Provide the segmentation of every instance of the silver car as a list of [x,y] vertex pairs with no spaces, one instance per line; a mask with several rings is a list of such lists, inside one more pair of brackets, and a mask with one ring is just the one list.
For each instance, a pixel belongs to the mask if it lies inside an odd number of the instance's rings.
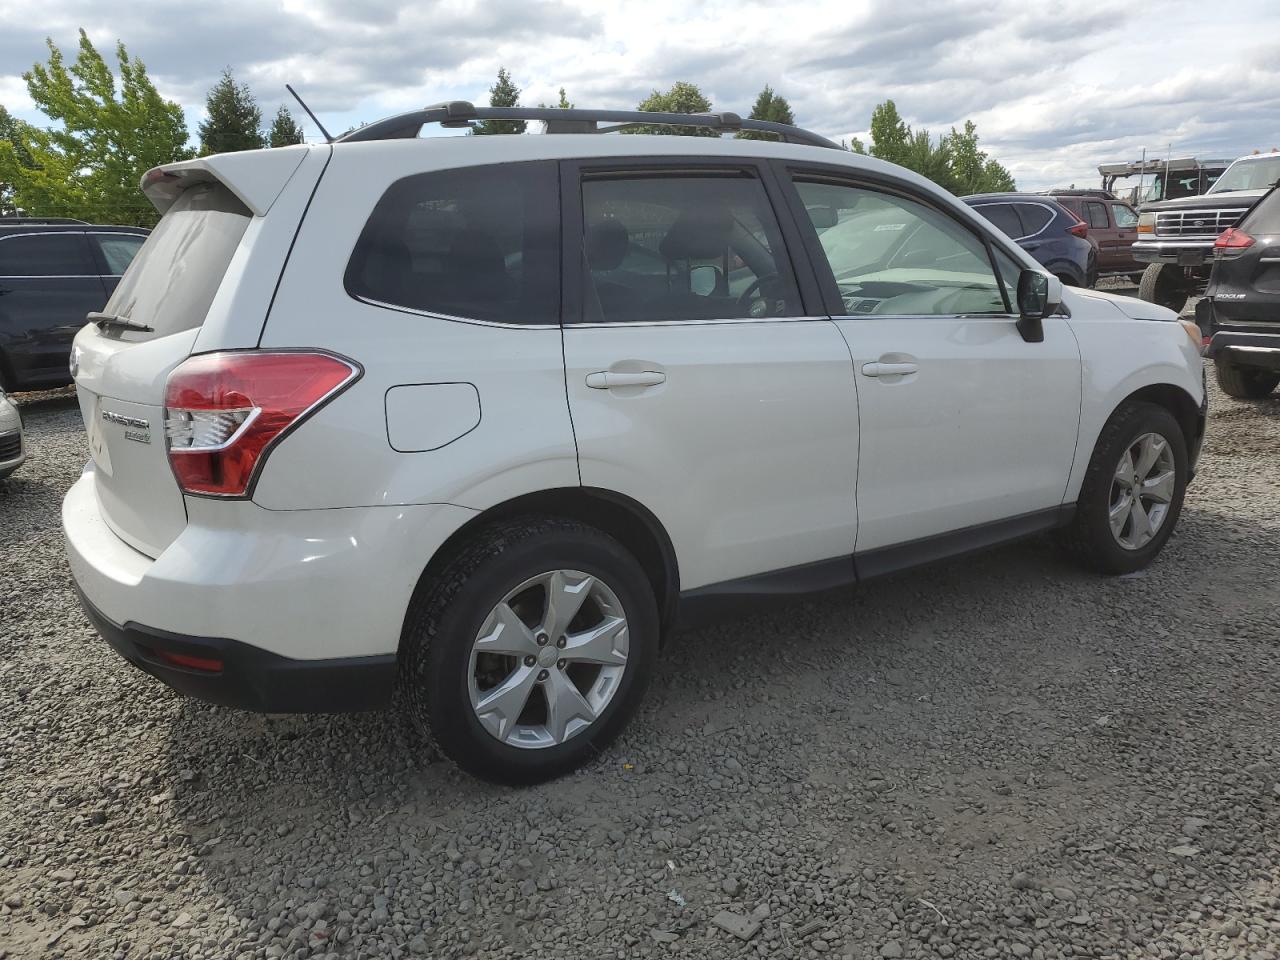
[[5,479],[21,465],[26,457],[26,449],[22,431],[22,421],[18,408],[10,397],[0,390],[0,480]]

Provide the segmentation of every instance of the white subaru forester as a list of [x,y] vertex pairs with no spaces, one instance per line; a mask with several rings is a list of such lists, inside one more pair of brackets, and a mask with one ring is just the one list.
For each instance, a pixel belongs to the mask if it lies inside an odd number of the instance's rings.
[[[1049,529],[1089,566],[1112,575],[1146,566],[1172,534],[1203,437],[1206,410],[1199,330],[1153,304],[1062,287],[1014,244],[958,200],[910,171],[838,149],[813,133],[734,117],[477,108],[453,102],[372,124],[336,143],[203,157],[150,171],[142,187],[163,216],[107,305],[75,338],[72,363],[92,458],[63,504],[67,553],[88,616],[122,657],[183,693],[252,710],[326,712],[384,707],[398,684],[414,720],[461,766],[484,778],[520,784],[558,776],[600,752],[634,712],[672,626],[728,600],[826,589]],[[463,126],[476,118],[539,121],[547,135],[420,138],[423,123]],[[635,123],[779,133],[785,141],[601,133]]]

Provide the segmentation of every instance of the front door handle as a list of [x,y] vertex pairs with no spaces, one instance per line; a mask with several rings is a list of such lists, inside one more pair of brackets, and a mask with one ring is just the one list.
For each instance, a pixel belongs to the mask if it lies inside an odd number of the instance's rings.
[[871,377],[883,377],[900,376],[917,373],[918,365],[913,362],[882,362],[878,361],[864,364],[861,369],[864,376]]
[[662,371],[651,371],[631,372],[603,371],[588,374],[586,378],[586,384],[589,388],[598,389],[609,389],[623,387],[646,387],[659,385],[665,382],[667,376]]

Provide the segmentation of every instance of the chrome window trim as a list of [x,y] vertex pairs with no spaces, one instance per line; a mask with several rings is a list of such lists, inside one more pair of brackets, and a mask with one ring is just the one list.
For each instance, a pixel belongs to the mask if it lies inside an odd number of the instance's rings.
[[413,315],[454,322],[505,329],[537,329],[542,330],[559,329],[560,324],[527,324],[493,321],[421,310],[348,293],[351,299],[372,306]]
[[1035,206],[1045,210],[1050,213],[1050,218],[1041,229],[1034,233],[1012,238],[1016,242],[1035,238],[1044,233],[1056,217],[1057,211],[1047,204],[1033,200],[1011,199],[994,199],[986,202],[970,204],[971,208],[978,210],[985,206],[1000,204],[1005,204],[1010,206],[1021,205]]

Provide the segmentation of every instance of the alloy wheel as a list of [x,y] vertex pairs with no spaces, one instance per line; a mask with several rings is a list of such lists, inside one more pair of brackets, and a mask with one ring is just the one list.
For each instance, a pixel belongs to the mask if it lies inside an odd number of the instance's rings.
[[1167,517],[1176,487],[1176,471],[1172,447],[1165,438],[1156,433],[1145,433],[1134,440],[1126,449],[1115,469],[1109,505],[1109,521],[1113,535],[1121,547],[1128,550],[1137,550],[1147,545],[1158,533]]
[[587,730],[605,710],[619,688],[628,660],[628,623],[616,594],[598,577],[575,570],[554,570],[528,579],[509,592],[489,613],[473,643],[467,675],[471,706],[484,729],[500,742],[515,747],[535,749],[556,746]]

